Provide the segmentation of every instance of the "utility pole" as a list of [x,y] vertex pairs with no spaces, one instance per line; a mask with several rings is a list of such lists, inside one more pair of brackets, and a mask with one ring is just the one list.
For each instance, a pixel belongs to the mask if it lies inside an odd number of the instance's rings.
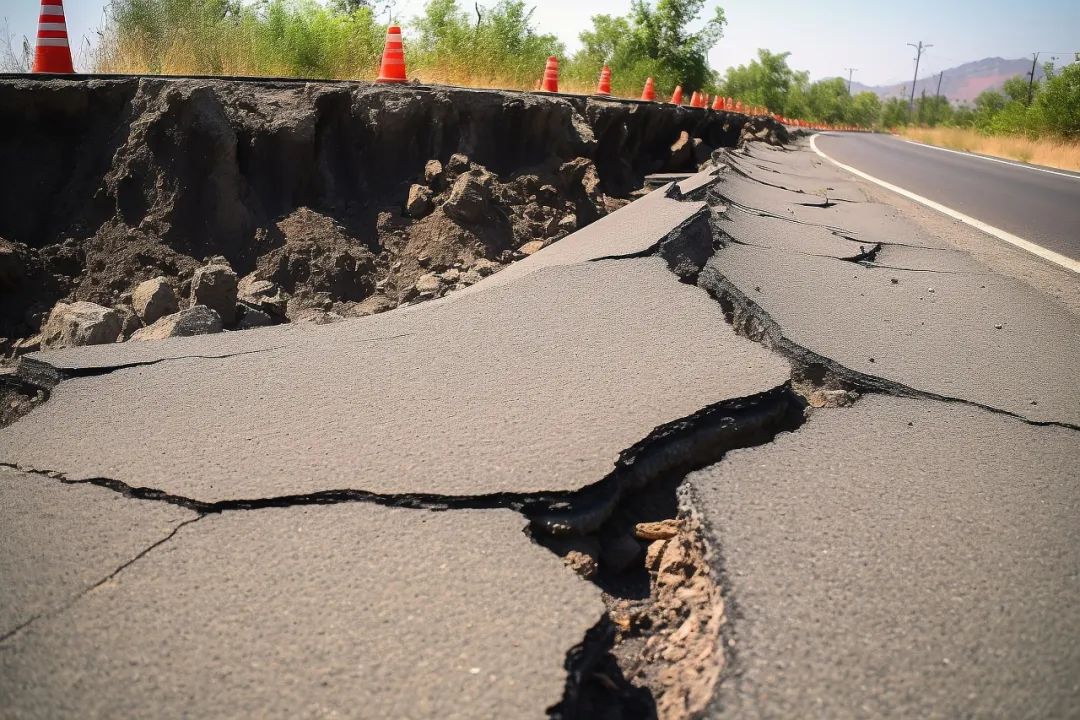
[[1033,60],[1031,72],[1029,74],[1029,82],[1027,104],[1029,107],[1033,98],[1033,84],[1036,65],[1039,54],[1039,52],[1033,53]]
[[852,78],[854,72],[857,71],[857,68],[844,68],[848,71],[849,75],[847,86],[849,96],[851,94],[851,90]]
[[939,78],[937,86],[937,90],[934,97],[940,98],[940,91],[942,82],[943,74],[942,70],[939,74]]
[[921,39],[918,44],[906,43],[911,47],[916,48],[917,53],[916,56],[914,80],[913,83],[909,103],[909,120],[914,110],[914,104],[915,86],[917,82],[919,64],[920,62],[921,56],[925,50],[934,46],[930,44],[924,45]]

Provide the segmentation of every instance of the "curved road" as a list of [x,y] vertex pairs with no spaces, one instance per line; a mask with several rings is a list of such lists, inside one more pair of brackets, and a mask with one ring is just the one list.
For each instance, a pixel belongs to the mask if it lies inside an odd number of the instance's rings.
[[872,134],[822,134],[815,137],[816,148],[830,158],[867,174],[1071,259],[1080,261],[1080,174],[1009,162],[912,143],[891,136]]

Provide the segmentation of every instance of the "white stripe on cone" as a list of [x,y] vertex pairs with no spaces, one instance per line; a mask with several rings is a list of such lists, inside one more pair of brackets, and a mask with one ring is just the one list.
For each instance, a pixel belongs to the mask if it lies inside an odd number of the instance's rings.
[[38,26],[38,31],[66,31],[66,24],[63,22],[41,22]]
[[61,46],[65,47],[69,44],[67,38],[36,38],[37,45],[42,46]]
[[40,9],[40,15],[55,15],[64,16],[64,11],[62,5],[42,5]]

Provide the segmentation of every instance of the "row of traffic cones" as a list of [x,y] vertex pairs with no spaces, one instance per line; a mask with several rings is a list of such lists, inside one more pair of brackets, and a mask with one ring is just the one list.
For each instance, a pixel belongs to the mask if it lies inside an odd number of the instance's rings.
[[[74,73],[62,0],[41,0],[41,4],[33,69],[33,73]],[[405,83],[407,79],[401,28],[397,25],[389,25],[379,73],[376,81],[380,83]],[[744,106],[741,101],[717,96],[713,100],[711,109],[716,111],[747,112],[752,115],[768,115],[768,110],[755,106]],[[543,78],[537,89],[544,92],[558,92],[558,58],[552,55],[547,61]],[[601,72],[596,92],[598,96],[611,97],[611,69],[606,64]],[[818,127],[822,129],[858,129],[852,126],[813,126],[800,120],[792,120],[773,115],[778,121],[803,127]],[[655,80],[650,76],[646,81],[640,100],[652,102],[656,100]],[[694,90],[690,102],[690,107],[709,108],[709,95]],[[671,104],[682,105],[683,89],[677,85],[670,100]]]

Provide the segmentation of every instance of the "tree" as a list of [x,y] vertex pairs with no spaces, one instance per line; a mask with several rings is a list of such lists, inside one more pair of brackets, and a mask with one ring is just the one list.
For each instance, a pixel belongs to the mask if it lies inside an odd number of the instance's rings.
[[853,96],[847,122],[863,127],[869,127],[877,123],[881,113],[882,104],[880,99],[874,92],[864,91]]
[[885,127],[890,128],[905,124],[908,119],[908,103],[905,99],[893,97],[886,100],[882,107],[881,116],[881,124]]
[[[1002,90],[1006,98],[1011,101],[1022,103],[1026,105],[1028,100],[1028,81],[1022,76],[1018,75],[1007,79],[1004,83]],[[1037,87],[1040,81],[1036,80],[1035,85]]]
[[1080,61],[1063,68],[1059,73],[1055,73],[1052,66],[1046,66],[1046,77],[1034,102],[1034,108],[1041,120],[1042,128],[1048,132],[1065,138],[1080,139]]
[[848,92],[846,82],[840,78],[833,78],[816,82],[809,86],[807,94],[810,119],[822,122],[839,123],[844,122],[849,113],[851,105],[851,97]]
[[729,68],[720,87],[722,93],[757,105],[761,105],[775,112],[785,111],[789,94],[793,86],[804,85],[808,80],[808,74],[804,72],[797,72],[788,66],[787,62],[790,52],[774,53],[764,49],[759,49],[757,59],[751,61],[748,65]]
[[715,84],[717,74],[708,66],[707,53],[722,37],[726,19],[722,8],[717,8],[696,33],[689,30],[689,26],[699,20],[705,0],[657,0],[654,7],[644,0],[633,0],[630,13],[622,18],[599,14],[592,18],[592,28],[581,33],[582,47],[565,70],[565,77],[579,83],[594,82],[602,63],[610,64],[613,73],[612,86],[616,94],[639,93],[646,77],[654,77],[658,92],[669,92],[678,84],[688,91],[709,88]]

